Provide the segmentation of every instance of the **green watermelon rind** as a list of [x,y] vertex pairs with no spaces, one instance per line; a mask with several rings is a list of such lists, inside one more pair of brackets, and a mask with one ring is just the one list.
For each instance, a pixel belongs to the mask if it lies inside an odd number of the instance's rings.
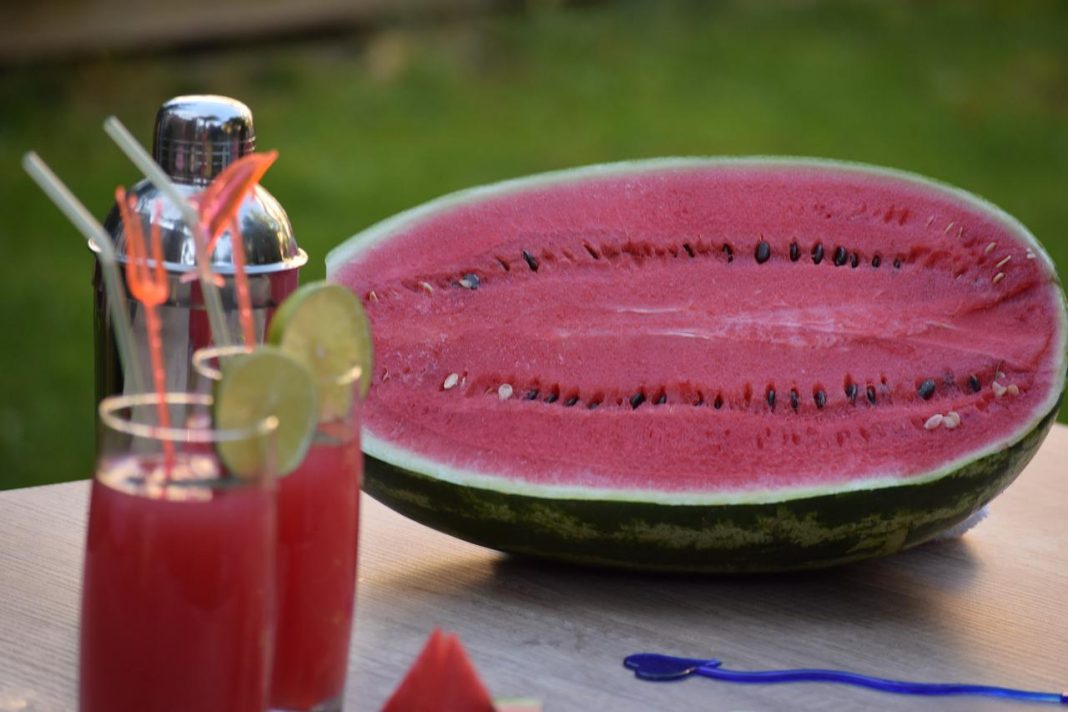
[[[397,233],[450,209],[540,187],[644,173],[701,168],[816,169],[898,181],[967,205],[999,222],[1043,262],[1060,297],[1055,352],[1061,354],[1046,400],[1034,406],[1032,418],[978,449],[928,472],[903,477],[897,472],[873,472],[846,484],[706,493],[623,490],[555,484],[542,485],[454,467],[400,447],[364,427],[363,448],[369,457],[365,488],[372,496],[413,519],[468,540],[503,550],[585,562],[648,569],[730,571],[820,567],[897,551],[920,542],[963,520],[1007,487],[1032,456],[1057,414],[1068,364],[1068,308],[1050,256],[1024,225],[995,205],[967,191],[908,172],[850,162],[808,158],[748,157],[744,158],[667,158],[589,166],[531,176],[455,192],[391,217],[354,236],[326,256],[328,278],[361,259]],[[843,513],[840,521],[832,526],[821,522],[833,512]],[[899,496],[907,503],[892,509]]]
[[401,514],[460,539],[502,551],[589,565],[652,571],[694,571],[714,573],[764,572],[820,568],[891,554],[922,543],[973,515],[1011,484],[1034,455],[1056,417],[1055,407],[1022,439],[1005,449],[974,461],[942,477],[926,481],[758,504],[688,505],[635,501],[545,498],[457,484],[368,457],[363,488],[370,495]]

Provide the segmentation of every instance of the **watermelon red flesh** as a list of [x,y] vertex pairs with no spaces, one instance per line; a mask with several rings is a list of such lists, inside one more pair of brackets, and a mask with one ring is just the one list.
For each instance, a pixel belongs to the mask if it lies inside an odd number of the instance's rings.
[[382,712],[494,712],[495,708],[486,689],[458,638],[455,634],[445,634],[439,628],[435,628],[420,654],[382,709]]
[[[403,451],[405,460],[431,463],[438,477],[539,494],[686,502],[763,501],[926,479],[1018,440],[1055,406],[1065,379],[1064,301],[1048,258],[1020,224],[972,196],[892,172],[821,163],[671,161],[598,168],[481,190],[398,217],[331,255],[329,271],[363,298],[373,326],[378,363],[365,426],[372,449]],[[959,427],[924,428],[931,415],[959,413]],[[917,391],[928,378],[936,387],[928,400]],[[762,241],[771,256],[761,264],[756,258]],[[511,386],[513,397],[501,401],[500,386]],[[454,388],[442,387],[452,373],[460,380]],[[845,264],[835,265],[837,248],[844,250]]]

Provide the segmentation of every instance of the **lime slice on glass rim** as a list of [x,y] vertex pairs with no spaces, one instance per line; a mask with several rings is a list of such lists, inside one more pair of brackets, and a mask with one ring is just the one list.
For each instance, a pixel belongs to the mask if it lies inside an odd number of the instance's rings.
[[373,367],[373,349],[369,322],[356,295],[341,285],[320,281],[303,285],[288,296],[273,316],[266,340],[307,365],[318,382],[320,421],[327,421],[342,417],[350,410],[352,395],[352,385],[337,381],[355,367],[360,367],[359,393],[361,398],[367,395]]
[[[314,377],[303,363],[275,347],[260,345],[247,354],[228,359],[223,365],[222,376],[215,388],[213,413],[216,427],[220,429],[235,429],[251,427],[272,415],[279,421],[274,439],[276,475],[281,476],[289,473],[301,463],[313,439],[318,418],[318,396]],[[219,442],[217,448],[220,458],[232,473],[241,477],[251,477],[263,471],[267,454],[260,443],[250,440]]]

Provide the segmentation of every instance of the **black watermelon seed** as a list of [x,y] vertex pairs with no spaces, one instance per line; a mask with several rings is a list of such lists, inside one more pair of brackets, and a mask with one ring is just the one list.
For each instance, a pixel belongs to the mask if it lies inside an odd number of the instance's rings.
[[873,405],[876,404],[876,392],[874,386],[868,385],[866,389],[866,396],[869,403]]
[[632,396],[629,400],[632,409],[636,409],[645,402],[646,398],[644,393],[638,392]]
[[733,250],[729,244],[724,244],[722,250],[729,264],[733,261]]
[[873,256],[871,264],[874,268],[878,268],[881,264],[881,257],[877,254]]
[[657,405],[661,405],[666,403],[667,401],[666,393],[662,392],[657,399],[655,403]]
[[549,403],[553,403],[557,401],[559,397],[558,393],[552,392],[546,397],[544,402]]
[[683,247],[689,257],[693,258],[696,255],[692,247],[689,243],[683,243]]
[[924,400],[929,400],[935,392],[935,382],[931,379],[926,379],[918,386],[917,391],[920,397]]
[[776,400],[776,393],[774,389],[769,388],[767,391],[766,396],[767,403],[770,409],[774,412]]
[[814,395],[814,400],[816,405],[818,409],[823,409],[826,404],[826,393],[822,390],[817,390]]
[[979,392],[981,389],[981,384],[980,380],[977,375],[972,374],[969,378],[969,385],[973,392]]
[[755,250],[755,258],[758,264],[762,264],[768,261],[771,253],[770,246],[766,241],[761,240],[758,244]]
[[900,259],[896,257],[893,263],[893,267],[896,269],[900,269],[901,265],[902,264]]
[[795,413],[799,410],[800,401],[798,391],[795,389],[791,389],[789,394],[791,407]]
[[524,400],[535,400],[538,396],[540,392],[536,389],[532,389],[527,392],[523,397]]
[[821,243],[816,243],[811,252],[813,262],[816,264],[820,264],[822,262],[824,255],[824,249]]
[[859,264],[859,255],[855,252],[850,255],[850,262],[851,268],[857,268]]
[[588,409],[593,410],[599,407],[600,403],[600,401],[594,401],[589,403],[588,408]]
[[714,401],[713,405],[716,410],[721,409],[723,405],[723,400],[721,395],[717,395]]
[[539,264],[536,258],[532,254],[525,250],[522,251],[522,256],[528,265],[531,271],[537,272],[539,268]]
[[480,280],[477,274],[473,273],[468,273],[463,276],[459,283],[463,287],[468,289],[475,290],[480,286]]
[[578,396],[574,395],[564,401],[564,406],[571,407],[575,405],[578,401]]
[[845,264],[848,258],[848,254],[844,247],[839,246],[835,250],[833,257],[833,262],[835,266],[841,266]]
[[800,251],[797,241],[790,243],[789,254],[790,260],[793,262],[797,262],[800,256]]
[[858,389],[857,385],[854,383],[849,383],[845,389],[845,393],[847,397],[851,403],[855,403],[857,397]]

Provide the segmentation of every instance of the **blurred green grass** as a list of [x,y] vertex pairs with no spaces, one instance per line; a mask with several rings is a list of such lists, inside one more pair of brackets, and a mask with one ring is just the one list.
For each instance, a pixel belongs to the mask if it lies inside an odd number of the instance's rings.
[[0,489],[88,477],[93,448],[90,256],[73,231],[18,168],[20,154],[37,149],[83,200],[103,215],[114,186],[138,178],[99,129],[104,116],[115,113],[147,144],[157,104],[175,94],[206,91],[240,97],[255,111],[260,148],[278,148],[282,156],[263,183],[286,205],[302,246],[313,256],[303,279],[320,278],[326,250],[378,219],[453,189],[524,174],[588,163],[663,155],[758,154],[815,155],[889,165],[929,175],[986,196],[1022,220],[1043,240],[1064,273],[1068,273],[1068,42],[1068,4],[1057,2],[738,2],[609,2],[577,7],[532,3],[522,12],[419,26],[396,25],[352,38],[155,57],[105,58],[62,66],[13,70],[0,73],[0,239],[4,253],[0,283],[0,374]]

